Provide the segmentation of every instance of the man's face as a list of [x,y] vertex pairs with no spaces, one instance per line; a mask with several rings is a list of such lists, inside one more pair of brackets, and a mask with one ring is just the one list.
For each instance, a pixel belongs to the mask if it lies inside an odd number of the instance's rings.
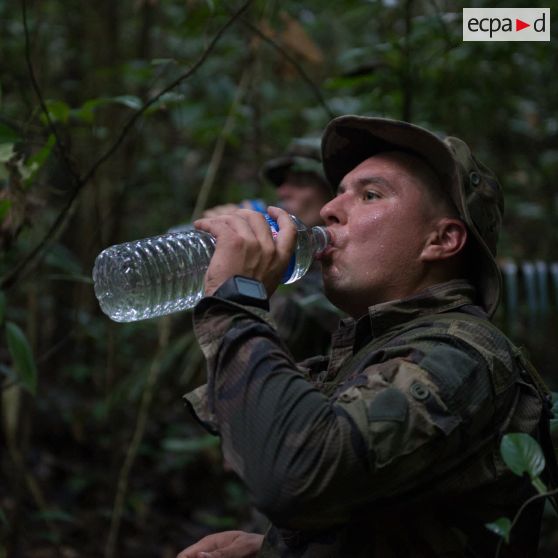
[[346,175],[340,185],[337,196],[322,208],[321,215],[333,237],[333,246],[324,253],[322,263],[325,291],[332,302],[355,318],[367,313],[367,308],[372,305],[409,296],[425,287],[425,269],[421,254],[437,217],[426,184],[429,179],[435,180],[427,166],[419,158],[400,152],[387,152],[366,159]]
[[322,224],[322,220],[320,216],[320,210],[330,198],[325,188],[311,173],[290,171],[287,174],[283,183],[277,187],[277,192],[278,198],[282,206],[285,210],[301,219],[303,223],[310,227]]

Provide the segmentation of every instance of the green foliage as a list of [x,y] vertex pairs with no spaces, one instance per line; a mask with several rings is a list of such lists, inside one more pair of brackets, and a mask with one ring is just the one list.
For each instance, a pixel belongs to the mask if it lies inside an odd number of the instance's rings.
[[[207,205],[250,198],[273,200],[275,190],[259,181],[258,172],[264,160],[280,153],[293,137],[319,135],[330,118],[309,80],[334,113],[354,112],[407,119],[466,139],[499,175],[506,191],[506,224],[499,254],[517,259],[554,259],[558,249],[557,129],[558,79],[552,54],[557,30],[553,29],[552,43],[462,43],[461,4],[454,2],[270,2],[255,0],[242,21],[234,22],[196,73],[150,106],[108,158],[93,173],[73,203],[77,176],[84,177],[114,144],[131,117],[162,90],[189,70],[230,15],[228,4],[214,1],[137,1],[80,3],[78,10],[53,0],[27,4],[31,62],[59,144],[43,113],[28,72],[20,3],[0,2],[0,55],[3,65],[0,104],[0,278],[4,278],[28,258],[58,220],[62,225],[0,300],[0,317],[9,323],[0,333],[11,339],[0,373],[35,393],[38,371],[28,341],[16,324],[25,324],[41,367],[41,396],[14,403],[14,415],[27,422],[16,425],[29,441],[29,472],[41,482],[48,510],[64,510],[66,518],[19,513],[28,540],[19,541],[18,552],[29,556],[43,551],[44,538],[56,539],[46,526],[54,521],[68,542],[82,540],[84,547],[62,549],[78,556],[101,556],[105,540],[94,533],[107,533],[118,475],[159,342],[157,321],[117,326],[100,313],[92,291],[90,274],[95,256],[110,244],[159,233],[176,224],[189,221],[220,135],[226,142]],[[247,504],[237,484],[231,489],[222,470],[216,439],[205,435],[184,410],[180,395],[204,381],[204,359],[194,340],[189,314],[172,317],[172,330],[162,359],[138,462],[131,470],[121,555],[152,556],[163,550],[137,547],[137,540],[156,540],[161,532],[179,533],[242,525]],[[554,337],[558,322],[539,320],[541,327],[529,327],[521,308],[516,320],[521,342],[530,347],[543,373],[552,381],[558,355]],[[516,470],[536,471],[536,450],[510,445]],[[0,503],[16,500],[9,482],[0,487]],[[284,50],[284,54],[256,34],[245,22],[256,26]],[[223,130],[235,98],[231,130]],[[0,477],[14,472],[8,459]],[[306,78],[283,55],[297,60]],[[553,320],[557,309],[555,299],[550,300]]]
[[485,525],[491,531],[502,537],[505,541],[509,543],[509,539],[511,531],[512,524],[510,519],[504,517],[499,519],[494,522]]
[[10,143],[4,143],[0,144],[0,163],[5,163],[11,160],[14,156],[14,145],[16,145],[12,142]]
[[7,125],[0,122],[0,144],[10,143],[14,143],[20,139],[19,135],[15,129]]
[[33,395],[36,395],[37,385],[37,370],[31,349],[28,341],[22,330],[15,324],[11,322],[6,322],[6,334],[7,346],[13,362],[13,366],[18,382],[28,391]]
[[[58,122],[62,124],[67,123],[70,113],[70,108],[67,103],[60,100],[47,100],[45,103],[50,119],[54,123]],[[46,115],[41,115],[41,119],[45,125],[47,121]]]
[[42,147],[27,160],[27,165],[31,171],[30,175],[27,178],[27,184],[31,183],[35,177],[37,173],[47,161],[55,145],[56,141],[54,134],[50,134]]
[[0,225],[3,220],[4,220],[8,213],[12,205],[12,201],[8,199],[2,199],[4,200],[0,200]]
[[515,433],[511,434],[506,434],[501,441],[500,450],[503,460],[513,473],[519,476],[527,473],[538,490],[544,492],[546,489],[538,477],[545,467],[545,458],[542,449],[536,440],[529,435],[524,433]]
[[[547,488],[539,476],[543,471],[545,467],[545,458],[542,449],[536,440],[530,435],[523,433],[510,433],[503,436],[500,446],[500,453],[505,463],[514,474],[521,476],[528,474],[533,485],[539,493],[540,496],[547,496],[549,493]],[[522,506],[513,521],[505,517],[500,518],[494,522],[485,525],[486,528],[502,537],[505,541],[509,543],[510,535],[513,528],[524,508]]]

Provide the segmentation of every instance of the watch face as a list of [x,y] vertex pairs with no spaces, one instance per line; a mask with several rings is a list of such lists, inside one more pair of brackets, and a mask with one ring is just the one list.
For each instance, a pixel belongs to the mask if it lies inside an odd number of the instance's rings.
[[266,299],[267,297],[262,285],[259,281],[253,280],[247,278],[236,276],[235,280],[239,293],[246,296],[257,299]]

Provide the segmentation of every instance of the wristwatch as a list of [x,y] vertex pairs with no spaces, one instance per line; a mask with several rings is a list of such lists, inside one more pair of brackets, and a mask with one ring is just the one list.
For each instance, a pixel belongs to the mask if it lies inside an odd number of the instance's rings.
[[223,283],[213,294],[213,296],[239,303],[260,308],[269,311],[269,300],[263,283],[258,280],[238,275],[235,275]]

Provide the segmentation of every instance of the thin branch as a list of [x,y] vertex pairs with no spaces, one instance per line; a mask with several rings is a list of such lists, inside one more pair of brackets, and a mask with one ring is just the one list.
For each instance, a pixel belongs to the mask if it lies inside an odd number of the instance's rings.
[[249,67],[244,70],[238,85],[223,128],[216,142],[208,168],[202,185],[200,189],[192,215],[192,221],[198,218],[205,207],[222,159],[224,151],[226,139],[231,132],[235,123],[236,111],[248,84],[251,72]]
[[74,168],[64,146],[62,139],[59,134],[49,112],[37,80],[31,58],[31,45],[29,35],[29,30],[27,16],[27,4],[26,0],[22,0],[21,3],[25,42],[25,59],[33,89],[40,103],[41,109],[44,114],[47,121],[50,132],[54,135],[56,143],[56,147],[67,169],[75,183],[77,188],[81,187],[81,180],[78,173]]
[[252,32],[256,34],[275,49],[295,68],[302,78],[310,88],[314,94],[318,102],[324,109],[330,119],[335,118],[336,114],[331,109],[324,98],[319,87],[313,82],[304,69],[295,58],[294,58],[280,45],[249,21],[242,19],[242,23],[248,27]]
[[[244,4],[240,7],[218,31],[202,54],[190,69],[164,88],[156,95],[150,99],[128,119],[114,143],[99,158],[82,178],[77,179],[76,186],[69,199],[41,241],[18,265],[1,280],[0,289],[9,289],[14,285],[23,273],[40,254],[60,230],[82,189],[96,173],[101,165],[107,161],[116,151],[120,146],[138,119],[155,103],[163,96],[195,73],[207,59],[220,39],[229,28],[247,9],[253,0],[247,0]],[[38,85],[36,91],[39,96],[42,108],[49,122],[51,121]],[[26,44],[26,51],[31,52],[27,32],[25,36]],[[25,0],[23,0],[24,23],[26,26],[26,19]],[[29,58],[29,67],[33,67]]]
[[245,12],[252,0],[247,0],[231,17],[220,29],[195,64],[186,72],[145,103],[125,124],[119,136],[113,144],[93,165],[84,178],[84,183],[92,178],[98,169],[118,148],[130,130],[141,115],[145,112],[165,94],[171,91],[196,72],[206,60],[218,42],[231,25]]
[[152,361],[144,388],[134,432],[126,453],[119,475],[115,500],[113,510],[110,529],[105,550],[105,558],[113,558],[115,554],[129,481],[129,475],[137,455],[138,450],[143,438],[147,421],[150,406],[155,390],[156,381],[161,370],[163,357],[167,347],[170,334],[170,317],[165,317],[158,323],[159,331],[158,350]]
[[[544,498],[558,494],[558,488],[553,490],[542,494],[537,494],[533,496],[523,503],[515,515],[510,527],[509,534],[512,531],[522,513],[527,506],[539,499]],[[502,546],[504,539],[501,537],[497,546],[495,558],[499,558]]]

